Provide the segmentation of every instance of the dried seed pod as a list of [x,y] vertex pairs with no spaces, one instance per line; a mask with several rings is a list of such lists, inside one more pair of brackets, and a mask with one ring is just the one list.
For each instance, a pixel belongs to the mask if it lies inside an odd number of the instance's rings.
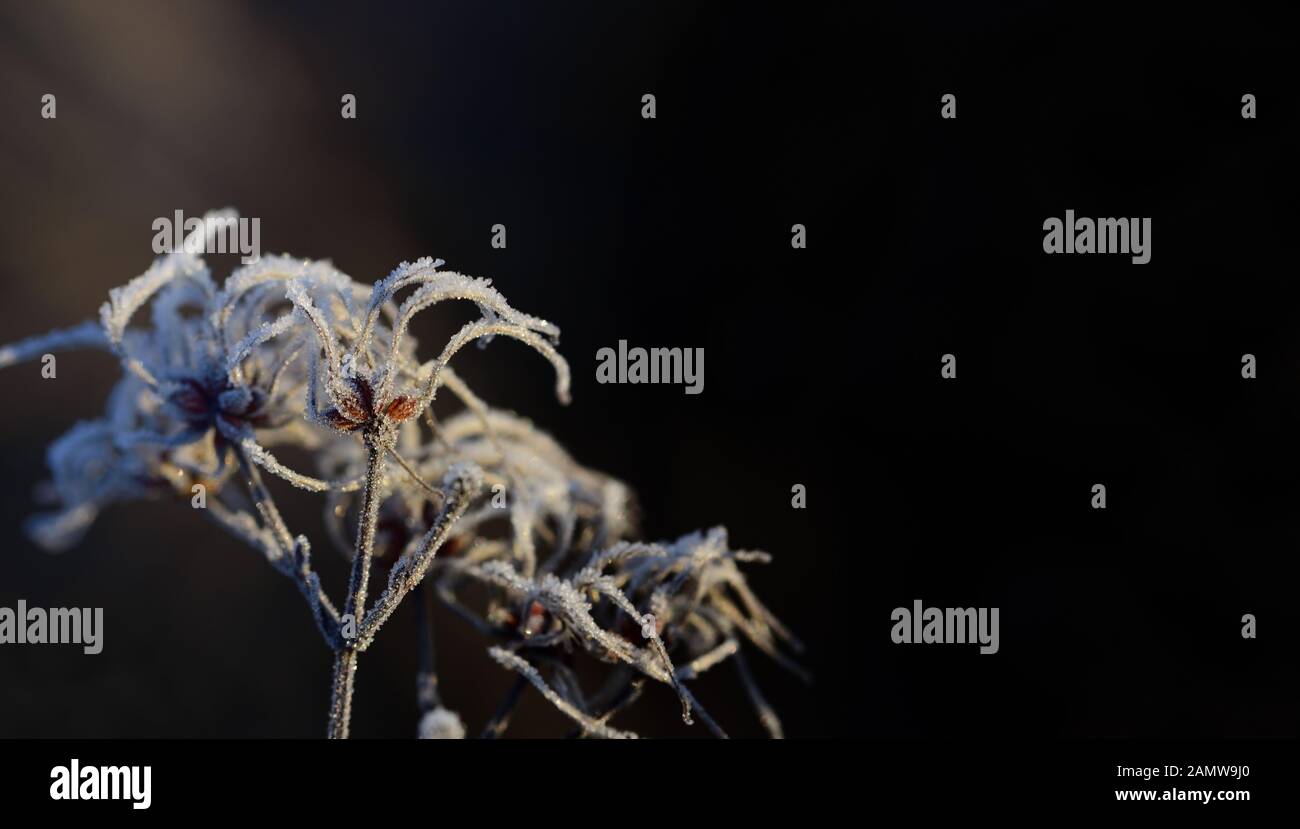
[[400,395],[392,400],[385,409],[385,415],[392,420],[399,422],[407,420],[419,409],[419,401],[413,397],[405,395]]

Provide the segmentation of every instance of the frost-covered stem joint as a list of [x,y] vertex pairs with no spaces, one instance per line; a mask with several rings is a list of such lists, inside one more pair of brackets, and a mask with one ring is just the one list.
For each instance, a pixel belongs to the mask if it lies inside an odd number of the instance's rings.
[[437,516],[414,552],[396,564],[390,573],[388,585],[360,626],[359,649],[364,650],[370,645],[379,629],[411,590],[423,581],[438,551],[445,542],[453,526],[463,515],[482,485],[482,472],[476,468],[457,468],[449,472],[443,482],[444,502]]

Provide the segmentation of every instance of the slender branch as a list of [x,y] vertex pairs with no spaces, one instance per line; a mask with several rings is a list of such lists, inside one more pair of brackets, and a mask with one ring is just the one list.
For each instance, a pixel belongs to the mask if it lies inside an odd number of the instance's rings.
[[678,678],[683,681],[695,679],[701,674],[728,658],[738,654],[739,644],[735,638],[729,638],[721,644],[693,660],[677,670]]
[[271,541],[265,537],[264,532],[257,524],[252,515],[241,509],[237,510],[227,506],[217,498],[212,498],[202,512],[205,516],[237,538],[250,546],[268,560],[272,560],[276,550]]
[[242,446],[235,446],[235,452],[241,471],[245,478],[247,487],[255,507],[265,523],[270,529],[284,554],[290,554],[293,548],[293,537],[286,525],[262,479],[259,471],[249,458],[247,453]]
[[430,584],[422,582],[414,588],[417,620],[417,639],[418,661],[416,687],[417,685],[417,702],[421,712],[432,710],[440,704],[436,666],[436,645],[433,621],[433,592]]
[[415,551],[397,562],[389,574],[388,584],[360,625],[357,648],[364,651],[369,646],[378,630],[392,614],[408,592],[423,580],[436,554],[446,540],[452,527],[465,511],[481,485],[481,472],[477,468],[453,467],[444,479],[445,500],[441,509]]
[[385,452],[382,436],[369,431],[365,437],[367,460],[363,505],[359,524],[347,599],[342,620],[343,643],[337,652],[334,666],[328,734],[332,739],[346,739],[349,733],[351,706],[357,665],[358,639],[356,635],[359,626],[357,621],[365,613],[365,603],[373,554]]
[[501,630],[490,624],[458,600],[452,589],[439,582],[436,589],[436,594],[440,601],[454,613],[469,624],[480,634],[489,638],[502,638]]
[[[337,650],[340,628],[339,613],[322,587],[318,575],[311,569],[309,544],[304,536],[293,537],[261,477],[260,472],[240,446],[234,450],[245,479],[249,494],[264,524],[268,527],[277,549],[264,549],[264,553],[276,568],[293,580],[308,603],[317,626],[327,644]],[[235,520],[224,514],[218,500],[208,506],[219,510],[212,515],[221,523],[236,531]]]
[[743,653],[738,650],[735,654],[734,662],[741,677],[742,682],[764,728],[772,739],[783,739],[784,734],[781,722],[775,711],[763,696],[754,678]]
[[525,659],[505,649],[493,646],[489,650],[489,655],[504,667],[514,671],[529,681],[549,702],[579,725],[584,733],[608,739],[618,739],[637,738],[634,733],[616,729],[596,720],[583,712],[548,686],[537,669]]
[[436,498],[441,498],[443,494],[433,487],[392,447],[388,447],[389,454],[426,493]]
[[480,739],[498,739],[502,737],[510,722],[510,718],[523,690],[528,685],[528,680],[521,676],[515,680],[503,701],[486,725]]
[[351,708],[357,662],[357,651],[347,646],[336,652],[333,674],[328,735],[330,739],[347,739],[349,735]]
[[[617,691],[612,697],[612,701],[607,705],[594,707],[598,711],[604,711],[596,716],[597,721],[607,724],[614,715],[634,704],[641,696],[646,682],[645,678],[629,671],[617,678],[615,685]],[[577,728],[565,736],[569,739],[575,739],[581,737],[583,733],[582,728]]]
[[716,737],[720,739],[729,739],[728,735],[704,708],[689,690],[683,685],[679,691],[686,696],[689,703],[709,731]]

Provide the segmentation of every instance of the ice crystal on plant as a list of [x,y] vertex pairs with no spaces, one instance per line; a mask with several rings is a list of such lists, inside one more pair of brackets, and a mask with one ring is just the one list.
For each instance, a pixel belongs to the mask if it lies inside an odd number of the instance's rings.
[[[116,501],[169,496],[187,499],[196,483],[209,493],[204,514],[295,582],[335,660],[328,735],[348,736],[356,662],[401,603],[412,595],[419,615],[418,736],[462,738],[466,727],[440,700],[430,604],[440,600],[466,623],[461,632],[488,639],[487,656],[517,679],[482,734],[501,737],[520,694],[529,686],[575,723],[575,736],[632,737],[609,722],[641,696],[647,683],[662,685],[678,698],[682,719],[726,736],[687,685],[719,664],[732,663],[764,729],[779,738],[783,727],[752,679],[743,651],[752,647],[802,676],[792,657],[802,646],[749,588],[741,564],[768,562],[768,554],[734,549],[722,527],[660,543],[636,541],[635,500],[625,484],[579,464],[556,441],[519,415],[491,408],[449,365],[464,346],[504,336],[529,346],[554,367],[557,398],[569,402],[570,369],[557,350],[559,327],[513,308],[490,281],[439,269],[444,262],[429,257],[401,265],[369,287],[321,261],[269,255],[234,271],[218,289],[205,263],[186,244],[110,294],[93,321],[0,348],[0,368],[63,348],[96,347],[116,354],[124,370],[100,418],[79,423],[49,447],[51,511],[32,517],[27,530],[40,545],[58,551],[77,543],[100,511]],[[312,566],[313,547],[305,535],[290,532],[264,475],[321,495],[328,537],[353,567],[343,603],[332,602]],[[445,301],[470,302],[480,313],[423,357],[409,326],[419,312]],[[572,663],[579,654],[609,667],[600,687],[584,690]],[[293,470],[271,452],[277,445],[309,450],[316,468]],[[452,414],[435,414],[434,404],[444,386],[455,400]],[[148,325],[136,324],[145,307],[152,309]]]
[[445,708],[439,706],[423,714],[418,727],[418,739],[463,739],[467,733],[463,723],[457,714]]

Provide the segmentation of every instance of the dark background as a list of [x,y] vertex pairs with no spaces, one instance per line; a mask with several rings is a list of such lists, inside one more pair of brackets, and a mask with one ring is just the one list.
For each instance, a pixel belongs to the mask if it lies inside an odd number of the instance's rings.
[[[400,5],[180,4],[0,4],[0,341],[90,318],[109,291],[149,266],[153,218],[229,205],[261,220],[262,250],[328,259],[363,282],[426,253],[494,281],[515,307],[559,322],[575,378],[573,406],[555,404],[546,363],[509,345],[466,353],[458,368],[489,402],[528,414],[583,462],[635,487],[650,539],[725,523],[734,545],[775,554],[751,579],[768,604],[809,643],[810,687],[756,655],[751,661],[791,735],[1296,736],[1295,567],[1300,348],[1294,268],[1282,255],[1296,215],[1291,27],[1245,10],[1156,18],[1127,5],[1046,12],[1023,3],[992,10],[928,4],[921,10],[666,3]],[[92,659],[73,647],[0,647],[0,736],[323,736],[330,661],[292,584],[178,505],[142,502],[109,509],[79,549],[51,558],[20,535],[47,444],[79,419],[95,416],[119,371],[107,355],[62,355],[57,381],[41,380],[37,362],[1,372],[0,605],[104,606],[106,651]],[[361,665],[353,730],[358,737],[414,734],[412,620],[406,607]],[[1001,652],[890,644],[890,611],[919,597],[928,605],[1001,607]],[[472,630],[440,616],[443,697],[475,734],[509,683]],[[1122,256],[1044,256],[1041,222],[1070,208],[1081,216],[1152,216],[1152,262],[1138,267]],[[595,352],[622,339],[633,345],[705,347],[705,391],[595,383]],[[733,735],[760,734],[733,674],[725,669],[698,682],[698,697]],[[655,688],[620,724],[650,735],[689,736],[669,691]],[[563,734],[561,718],[531,695],[510,733]],[[318,501],[286,490],[291,526],[313,520]],[[434,314],[416,330],[426,348],[454,329]],[[342,595],[344,561],[319,555],[331,594]],[[958,95],[958,120],[939,119],[940,95]],[[958,380],[939,379],[939,356],[957,354]],[[39,118],[42,93],[58,95],[58,120]],[[1092,484],[1108,485],[1108,510],[1089,509]],[[1258,616],[1259,639],[1240,639],[1241,614]],[[1258,96],[1259,119],[1240,119],[1242,93]],[[344,92],[358,96],[358,120],[338,117]],[[790,249],[792,223],[808,226],[808,250]],[[1259,379],[1240,379],[1244,352],[1258,356]],[[508,225],[507,250],[489,247],[491,225]],[[657,95],[658,119],[640,118],[642,93]],[[789,507],[793,484],[808,486],[808,509]],[[212,258],[219,279],[236,263]]]

